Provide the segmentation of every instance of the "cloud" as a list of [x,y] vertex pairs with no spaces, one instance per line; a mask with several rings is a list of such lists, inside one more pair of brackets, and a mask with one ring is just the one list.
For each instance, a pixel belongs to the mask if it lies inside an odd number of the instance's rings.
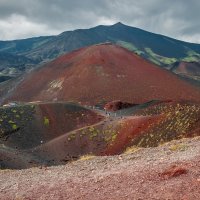
[[17,39],[21,38],[22,39],[27,37],[44,35],[49,34],[55,34],[59,33],[59,32],[53,29],[50,29],[46,24],[42,24],[29,21],[25,16],[23,16],[16,14],[12,14],[6,21],[4,20],[0,20],[0,32],[1,38],[6,39]]
[[111,0],[72,0],[21,0],[0,0],[0,39],[10,39],[23,38],[35,36],[58,34],[67,30],[73,30],[79,28],[87,28],[102,24],[108,25],[120,21],[126,24],[144,29],[153,32],[162,34],[179,39],[195,42],[200,42],[200,11],[199,13],[200,4],[200,0],[147,0]]

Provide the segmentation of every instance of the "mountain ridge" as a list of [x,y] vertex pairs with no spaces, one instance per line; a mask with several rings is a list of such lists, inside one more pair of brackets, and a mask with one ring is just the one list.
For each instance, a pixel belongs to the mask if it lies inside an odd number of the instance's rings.
[[[92,28],[86,29],[79,29],[72,31],[65,31],[58,35],[52,36],[48,36],[38,37],[20,40],[8,41],[0,41],[0,52],[13,54],[16,56],[23,56],[32,61],[34,67],[44,62],[48,62],[52,60],[65,53],[67,53],[80,48],[85,47],[99,43],[110,42],[117,44],[130,50],[144,58],[160,66],[170,70],[172,66],[175,62],[181,61],[185,61],[192,62],[200,60],[200,44],[196,44],[185,42],[178,40],[162,35],[153,33],[137,28],[125,25],[120,22],[110,26],[100,25]],[[9,66],[0,66],[2,68],[8,68],[14,64],[14,60],[9,62]],[[28,64],[25,60],[24,62],[25,69]],[[4,73],[5,76],[9,74]],[[23,70],[20,72],[23,73]]]

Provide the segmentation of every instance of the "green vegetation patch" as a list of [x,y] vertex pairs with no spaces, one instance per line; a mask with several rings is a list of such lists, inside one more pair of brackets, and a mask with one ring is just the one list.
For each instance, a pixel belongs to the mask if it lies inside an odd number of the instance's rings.
[[103,129],[93,126],[91,126],[85,129],[80,130],[80,132],[78,133],[75,132],[71,133],[70,134],[67,138],[67,141],[73,141],[76,137],[82,138],[84,137],[92,141],[100,141],[104,142],[109,145],[112,145],[116,139],[118,134],[118,130],[117,132],[116,127],[114,127],[111,125],[110,125]]
[[0,138],[5,138],[21,129],[22,129],[33,119],[33,115],[35,112],[35,106],[27,104],[21,104],[23,105],[19,105],[12,107],[0,107]]
[[161,56],[155,53],[149,48],[144,48],[149,58],[149,61],[150,59],[153,63],[161,65],[163,64],[166,65],[170,65],[176,62],[177,60],[176,58],[172,58]]
[[135,53],[139,55],[144,54],[144,52],[139,49],[134,45],[131,43],[123,41],[117,41],[117,44],[129,50],[134,52]]
[[188,135],[196,126],[196,122],[200,120],[200,106],[198,105],[182,104],[177,103],[176,105],[170,105],[172,104],[166,105],[160,104],[144,110],[141,115],[157,115],[162,114],[162,116],[159,121],[153,124],[154,125],[149,124],[148,131],[143,133],[137,138],[133,141],[133,144],[138,146],[145,147],[150,147],[157,146],[164,143],[175,139],[179,139],[190,136],[197,136],[195,135]]
[[43,122],[45,126],[49,126],[50,122],[48,118],[45,116],[43,120],[45,120]]
[[190,50],[187,52],[187,56],[181,59],[181,61],[190,62],[198,62],[200,59],[200,54],[197,53],[197,52]]

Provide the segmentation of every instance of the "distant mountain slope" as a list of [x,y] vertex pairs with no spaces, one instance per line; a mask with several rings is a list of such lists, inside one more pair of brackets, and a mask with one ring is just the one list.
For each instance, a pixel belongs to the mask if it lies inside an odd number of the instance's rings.
[[45,36],[43,37],[38,37],[18,40],[8,41],[0,41],[0,52],[5,52],[15,54],[19,54],[24,53],[38,47],[52,38],[52,36]]
[[186,62],[180,61],[182,62],[176,62],[171,69],[171,71],[184,77],[191,79],[191,78],[199,82],[200,84],[200,62]]
[[0,70],[8,70],[8,68],[13,68],[17,71],[18,70],[25,70],[25,68],[29,65],[34,65],[36,62],[31,59],[21,55],[17,55],[9,53],[0,52]]
[[[44,37],[32,38],[23,40],[9,41],[0,41],[0,52],[12,53],[13,54],[26,56],[28,58],[35,61],[36,64],[41,62],[48,61],[57,57],[67,52],[83,47],[88,46],[99,43],[109,42],[116,43],[130,50],[151,61],[156,64],[163,66],[167,68],[170,68],[172,64],[178,61],[200,61],[200,45],[184,42],[160,35],[152,33],[136,28],[125,25],[121,23],[118,23],[111,26],[105,26],[101,25],[93,28],[87,29],[80,29],[72,31],[67,31],[60,34],[56,36]],[[25,60],[24,65],[26,66],[27,62]],[[11,66],[13,61],[10,61]]]
[[10,95],[7,99],[7,101],[33,101],[37,100],[44,101],[54,101],[63,100],[79,102],[90,105],[94,105],[109,101],[118,100],[135,103],[141,103],[155,99],[165,100],[168,99],[178,100],[183,99],[199,101],[200,97],[200,90],[181,80],[176,76],[164,69],[162,69],[127,50],[121,47],[107,43],[108,44],[96,45],[80,49],[64,55],[28,74]]
[[37,38],[33,38],[20,40],[8,41],[0,41],[0,82],[7,80],[10,78],[15,77],[23,73],[28,69],[32,68],[33,67],[37,64],[44,61],[38,58],[36,59],[29,58],[25,55],[22,55],[29,51],[39,46],[45,42],[52,37],[39,37]]
[[31,60],[33,59],[28,58],[25,56],[21,55],[17,55],[10,53],[0,52],[0,83],[4,81],[8,80],[19,75],[20,75],[29,69],[30,69],[38,62]]

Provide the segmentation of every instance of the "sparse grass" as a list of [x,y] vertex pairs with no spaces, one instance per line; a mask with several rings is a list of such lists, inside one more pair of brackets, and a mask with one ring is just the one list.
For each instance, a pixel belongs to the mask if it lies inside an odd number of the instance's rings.
[[15,200],[24,200],[24,198],[22,197],[16,197]]
[[124,154],[129,154],[137,152],[140,148],[141,150],[141,148],[135,145],[130,147],[129,148],[128,146],[124,152]]
[[88,131],[90,140],[91,140],[96,137],[97,137],[100,132],[99,130],[94,127],[89,127]]
[[[199,105],[193,104],[184,104],[177,103],[175,104],[160,104],[144,110],[143,115],[159,115],[161,114],[162,116],[158,122],[154,123],[154,126],[149,125],[148,133],[144,134],[141,135],[133,144],[144,147],[157,146],[163,143],[165,143],[169,141],[177,139],[181,139],[187,136],[188,131],[189,131],[196,127],[196,123],[199,119],[200,108]],[[195,136],[194,134],[190,136]]]
[[174,151],[184,151],[189,147],[185,144],[174,144],[170,146],[169,149],[169,150]]
[[70,141],[76,138],[76,133],[74,132],[72,133],[71,133],[67,139],[67,141]]
[[13,169],[4,168],[0,168],[0,171],[3,172],[11,172],[12,170]]
[[35,111],[35,109],[34,107],[27,104],[23,104],[13,107],[0,107],[0,138],[4,138],[24,127],[33,119],[33,115]]
[[80,156],[78,160],[82,161],[86,160],[90,160],[96,157],[95,155],[91,154],[85,154],[87,155]]
[[104,141],[111,144],[115,141],[117,137],[117,133],[115,129],[114,131],[113,127],[110,128],[109,126],[108,129],[104,130],[103,133],[104,137]]

